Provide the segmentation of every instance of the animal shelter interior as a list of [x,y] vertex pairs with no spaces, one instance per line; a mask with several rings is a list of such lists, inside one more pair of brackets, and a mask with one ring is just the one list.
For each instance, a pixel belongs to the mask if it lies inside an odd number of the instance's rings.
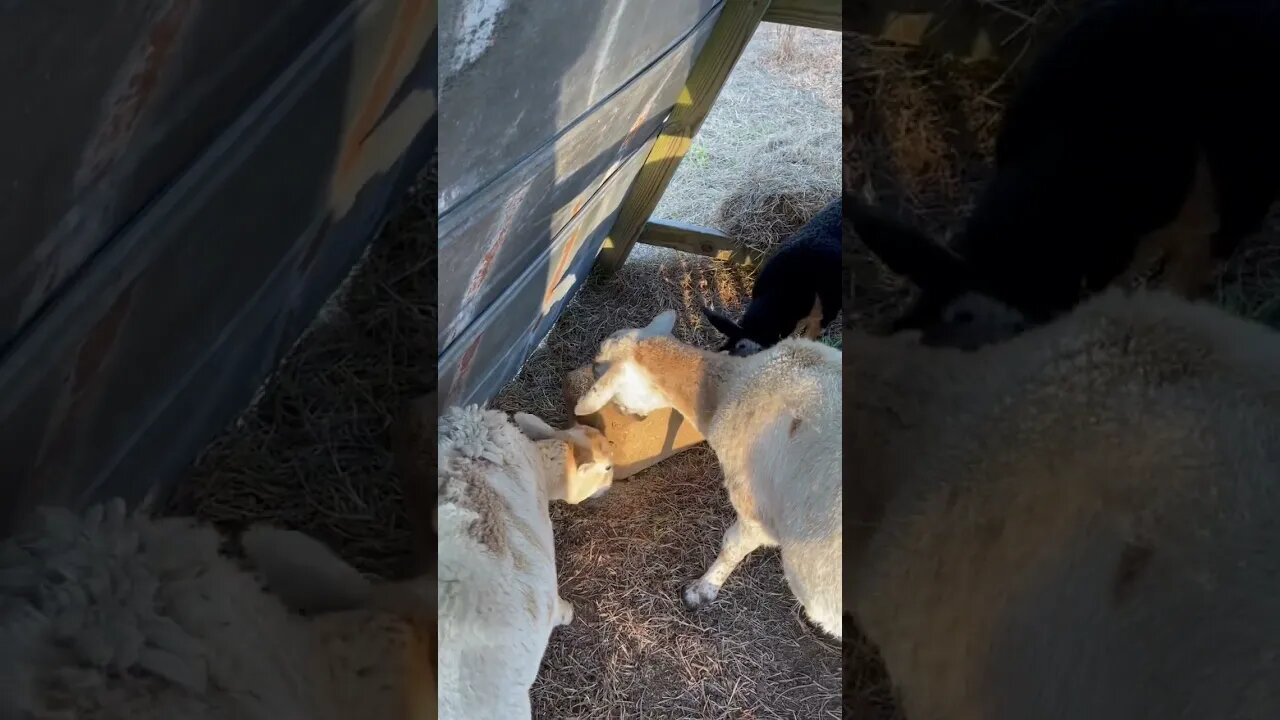
[[[644,327],[663,310],[676,311],[676,338],[712,350],[725,340],[701,312],[705,306],[737,318],[748,303],[753,276],[777,248],[839,196],[839,2],[692,2],[660,4],[619,0],[605,3],[511,3],[492,21],[472,15],[475,3],[442,7],[440,409],[476,402],[511,413],[530,413],[559,428],[576,421],[572,408],[600,342],[618,329]],[[579,505],[551,504],[561,595],[575,606],[574,621],[553,631],[532,692],[533,717],[739,716],[839,717],[839,645],[808,624],[787,587],[775,552],[761,550],[739,568],[711,610],[693,616],[680,602],[681,588],[711,560],[734,513],[725,498],[715,453],[679,414],[665,409],[640,421],[606,407],[588,420],[628,438],[614,452],[616,482],[606,495]],[[839,347],[839,321],[824,328],[822,342]]]

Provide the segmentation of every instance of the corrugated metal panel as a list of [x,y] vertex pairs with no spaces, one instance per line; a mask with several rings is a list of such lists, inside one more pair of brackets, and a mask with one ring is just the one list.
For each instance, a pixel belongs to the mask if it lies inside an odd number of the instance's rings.
[[544,306],[546,279],[561,264],[564,278],[575,276],[574,289],[584,279],[610,228],[629,187],[643,165],[656,134],[648,139],[606,182],[555,240],[549,252],[541,253],[483,315],[477,319],[440,360],[438,385],[442,407],[485,401],[513,377],[547,331],[572,295],[567,294],[552,306]]
[[441,5],[441,91],[442,103],[439,213],[442,218],[457,204],[507,171],[623,85],[670,48],[716,6],[718,0],[486,0],[442,0]]
[[440,344],[443,349],[537,256],[598,188],[602,180],[662,124],[687,74],[705,33],[691,32],[675,47],[616,93],[508,174],[446,215],[440,227]]
[[7,108],[0,115],[0,198],[0,347],[4,347],[107,239],[189,164],[349,4],[349,0],[290,0],[265,4],[251,0],[121,0],[68,4],[27,1],[0,3],[0,94]]
[[[689,2],[674,15],[694,18],[661,53],[637,68],[633,76],[580,117],[546,127],[542,147],[440,217],[440,391],[443,403],[484,402],[513,375],[564,306],[563,282],[581,283],[611,226],[617,208],[644,160],[643,155],[676,100],[698,53],[714,25],[721,6]],[[469,153],[486,151],[462,144],[445,130],[476,116],[471,105],[455,104],[450,95],[443,98],[442,146],[460,158],[453,165],[464,165]],[[542,37],[534,35],[510,40],[541,47]],[[644,47],[642,40],[611,40],[621,47]],[[446,176],[442,168],[441,186],[458,185],[461,178]],[[625,17],[624,1],[615,6],[614,17]],[[554,63],[545,69],[553,74],[559,71]],[[617,59],[619,65],[629,64],[625,55]],[[601,32],[618,29],[608,22]],[[591,82],[590,74],[573,82]],[[600,43],[583,41],[590,48]],[[682,3],[664,4],[673,9]]]
[[[351,5],[248,105],[240,104],[236,121],[104,248],[23,331],[0,361],[0,455],[7,502],[0,523],[6,527],[36,502],[76,503],[102,493],[134,496],[182,471],[206,441],[238,412],[357,259],[395,198],[434,152],[436,60],[433,4],[427,0],[382,0]],[[239,19],[246,34],[262,16],[246,11]]]

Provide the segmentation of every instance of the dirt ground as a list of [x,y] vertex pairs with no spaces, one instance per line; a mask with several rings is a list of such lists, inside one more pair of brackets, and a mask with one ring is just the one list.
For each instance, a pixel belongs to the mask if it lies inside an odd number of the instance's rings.
[[[606,496],[575,507],[557,505],[552,508],[562,595],[578,609],[574,624],[554,632],[533,695],[537,718],[840,718],[840,646],[809,625],[784,580],[776,551],[757,551],[734,572],[715,604],[693,614],[678,599],[682,585],[697,578],[714,558],[733,515],[712,450],[703,444],[615,485]],[[741,242],[764,249],[786,237],[839,193],[839,36],[833,33],[766,26],[753,39],[658,208],[656,216],[720,227]],[[566,373],[590,361],[601,339],[620,328],[641,326],[666,307],[678,310],[677,336],[706,348],[722,341],[701,317],[698,306],[706,302],[739,314],[749,293],[750,278],[706,258],[641,246],[613,279],[591,278],[519,375],[492,403],[503,410],[532,412],[558,424],[569,420],[559,384]],[[838,324],[827,341],[839,345]]]
[[[843,37],[843,145],[845,190],[890,208],[942,238],[960,225],[989,169],[1001,112],[1031,54],[1010,68],[990,63],[967,63],[870,39],[852,32]],[[1236,312],[1280,327],[1280,213],[1275,213],[1265,231],[1246,241],[1219,277],[1216,300]],[[910,292],[878,263],[852,235],[845,235],[845,264],[851,287],[844,305],[846,327],[878,330],[901,309]],[[845,716],[871,720],[901,718],[890,684],[874,648],[850,624],[845,635]],[[1008,2],[1009,9],[1039,24],[1061,23],[1070,18],[1080,0],[1020,0]],[[1035,28],[1039,36],[1051,36],[1052,25]]]

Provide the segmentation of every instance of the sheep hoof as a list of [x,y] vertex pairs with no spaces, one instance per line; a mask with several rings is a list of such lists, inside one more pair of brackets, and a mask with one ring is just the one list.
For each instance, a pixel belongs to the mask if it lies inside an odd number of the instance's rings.
[[685,606],[692,610],[714,601],[718,594],[719,588],[712,584],[701,579],[692,583],[686,587],[682,595]]

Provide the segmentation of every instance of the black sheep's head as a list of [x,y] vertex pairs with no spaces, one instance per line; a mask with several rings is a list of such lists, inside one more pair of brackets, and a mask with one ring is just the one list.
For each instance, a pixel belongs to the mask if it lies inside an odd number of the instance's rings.
[[1023,331],[1032,323],[1024,313],[999,299],[983,275],[964,258],[923,232],[868,207],[849,202],[846,206],[845,216],[864,243],[891,271],[909,279],[920,291],[908,309],[891,324],[890,332],[919,331],[924,344],[972,349],[1008,338]]
[[739,323],[707,307],[702,308],[703,313],[713,327],[727,338],[717,352],[727,352],[731,355],[741,357],[753,354],[780,341],[786,334],[768,311],[761,312],[761,303],[753,303],[744,314],[743,320]]

